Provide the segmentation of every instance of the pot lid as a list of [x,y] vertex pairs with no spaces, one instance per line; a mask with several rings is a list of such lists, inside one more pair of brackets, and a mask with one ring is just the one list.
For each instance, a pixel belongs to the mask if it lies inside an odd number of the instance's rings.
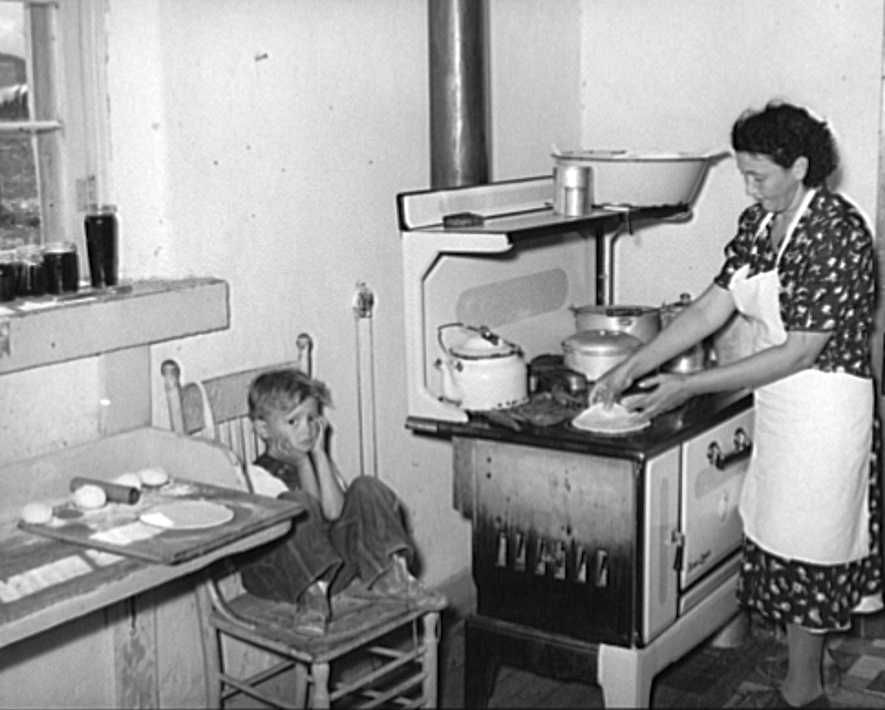
[[576,314],[596,314],[611,317],[636,317],[648,314],[656,314],[660,309],[651,306],[633,305],[599,305],[591,304],[580,306],[572,306],[572,311]]
[[625,332],[601,329],[579,331],[563,341],[562,346],[567,351],[573,351],[590,355],[607,355],[631,352],[642,345],[642,341],[638,338]]
[[514,345],[490,333],[485,335],[477,334],[468,338],[461,343],[451,346],[450,351],[454,356],[470,359],[483,359],[509,356],[518,353],[519,349]]

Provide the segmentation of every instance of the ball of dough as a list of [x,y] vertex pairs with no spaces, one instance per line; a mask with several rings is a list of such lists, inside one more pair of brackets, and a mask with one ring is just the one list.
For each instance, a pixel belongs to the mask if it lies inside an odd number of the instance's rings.
[[156,487],[161,486],[168,482],[169,477],[164,469],[157,467],[151,467],[140,470],[138,474],[143,485]]
[[132,472],[127,472],[118,476],[114,479],[114,483],[121,485],[140,489],[142,485],[142,481],[138,473]]
[[105,505],[107,501],[106,493],[101,487],[91,484],[84,484],[76,489],[73,493],[73,501],[78,508],[85,510],[98,509]]
[[53,511],[51,506],[45,503],[39,502],[30,502],[23,506],[21,513],[21,517],[24,522],[32,524],[43,524],[49,522],[53,516]]

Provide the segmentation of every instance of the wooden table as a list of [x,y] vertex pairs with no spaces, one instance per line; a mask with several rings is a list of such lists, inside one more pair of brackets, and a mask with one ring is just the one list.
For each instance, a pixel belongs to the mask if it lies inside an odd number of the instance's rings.
[[[0,697],[5,705],[20,707],[200,707],[207,703],[199,601],[202,578],[208,567],[222,558],[260,546],[286,534],[300,510],[294,503],[245,494],[240,464],[230,450],[214,442],[150,427],[141,427],[0,466],[0,624]],[[90,537],[96,531],[69,529],[71,540],[55,539],[19,529],[20,510],[27,502],[67,500],[74,476],[112,481],[122,474],[147,467],[164,469],[173,482],[188,481],[196,487],[192,494],[236,508],[233,520],[204,531],[166,532],[146,538],[151,544],[131,542],[130,549],[143,557],[123,555],[112,546],[116,532],[109,536],[111,547],[98,548],[105,543]],[[155,561],[154,555],[173,560],[173,565]],[[103,523],[127,522],[111,515]]]
[[[86,518],[90,525],[75,519],[54,525],[19,525],[19,529],[7,524],[0,534],[0,648],[45,630],[55,625],[196,571],[223,557],[250,549],[283,535],[290,527],[292,518],[301,514],[302,508],[297,503],[248,494],[237,490],[176,478],[157,492],[145,494],[136,505],[112,504]],[[224,505],[235,513],[231,521],[212,527],[178,531],[157,529],[147,537],[115,543],[110,533],[122,529],[150,528],[137,520],[139,515],[164,500],[204,500]]]

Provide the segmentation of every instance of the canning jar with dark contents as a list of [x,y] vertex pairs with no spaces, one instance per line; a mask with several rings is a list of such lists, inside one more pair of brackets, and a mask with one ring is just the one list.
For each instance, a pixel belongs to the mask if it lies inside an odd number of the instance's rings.
[[15,248],[18,262],[17,269],[16,290],[18,296],[37,296],[45,294],[47,290],[47,277],[42,248],[35,244],[26,244]]
[[91,205],[89,210],[84,219],[84,223],[91,283],[94,288],[117,285],[117,262],[118,258],[117,239],[118,230],[115,205]]
[[17,265],[15,253],[15,249],[4,249],[0,251],[0,302],[12,301],[16,296],[16,287]]
[[43,255],[46,272],[47,293],[58,294],[65,292],[77,292],[79,283],[79,267],[76,246],[73,242],[53,242],[45,244]]

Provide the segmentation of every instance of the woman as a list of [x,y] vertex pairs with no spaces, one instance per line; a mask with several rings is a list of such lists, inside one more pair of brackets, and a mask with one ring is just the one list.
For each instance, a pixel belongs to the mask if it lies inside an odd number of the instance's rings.
[[786,628],[789,664],[777,702],[792,706],[829,706],[820,680],[825,633],[849,628],[851,612],[881,609],[878,454],[880,443],[870,352],[875,296],[875,257],[870,230],[856,207],[824,184],[838,163],[830,129],[801,107],[771,102],[763,111],[744,113],[732,127],[732,144],[751,204],[739,217],[737,234],[725,248],[725,262],[712,285],[656,338],[600,379],[590,393],[590,402],[612,403],[637,379],[722,327],[737,309],[749,326],[750,354],[734,362],[692,374],[655,374],[637,383],[643,392],[622,398],[621,405],[652,417],[700,394],[742,388],[753,388],[755,420],[754,448],[739,505],[745,536],[738,601]]

